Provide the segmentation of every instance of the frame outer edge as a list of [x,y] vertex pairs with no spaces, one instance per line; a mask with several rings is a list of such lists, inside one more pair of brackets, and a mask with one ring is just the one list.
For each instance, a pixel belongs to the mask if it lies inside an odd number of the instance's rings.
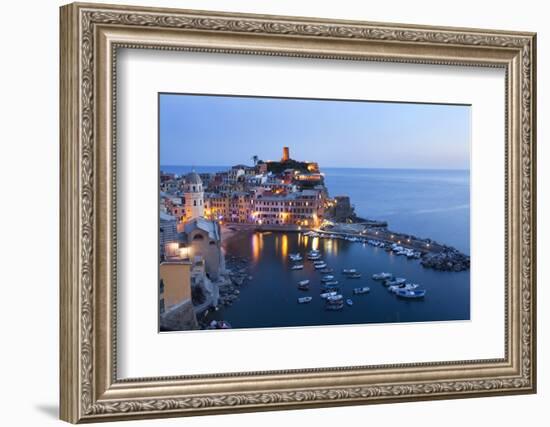
[[532,393],[536,394],[538,391],[538,380],[537,371],[538,367],[537,338],[537,275],[538,271],[537,266],[537,54],[537,32],[531,35],[530,47],[531,59],[530,91],[531,97],[530,109],[531,121],[530,123],[531,133],[531,227],[532,231],[530,252],[531,262],[531,349],[531,383]]
[[[79,38],[89,22],[80,20],[84,8],[102,12],[150,12],[156,10],[168,13],[193,13],[200,29],[207,31],[229,31],[216,25],[230,17],[242,17],[251,24],[263,24],[261,15],[229,14],[207,11],[203,12],[79,3],[61,7],[60,62],[60,160],[61,166],[60,231],[60,349],[61,419],[72,423],[175,416],[330,406],[383,402],[372,395],[368,395],[370,402],[356,389],[345,389],[307,390],[268,392],[261,394],[241,393],[230,396],[222,395],[193,396],[186,399],[157,399],[97,401],[94,362],[97,328],[93,330],[90,322],[98,296],[94,291],[97,278],[89,268],[97,262],[89,237],[95,238],[94,209],[96,202],[93,175],[96,171],[94,110],[90,113],[81,109],[98,94],[84,59],[94,61],[94,51],[81,50],[83,45],[90,49],[94,39]],[[527,183],[522,187],[531,193],[524,198],[529,213],[523,216],[527,226],[524,254],[528,259],[527,283],[523,286],[524,306],[529,315],[524,317],[524,345],[518,357],[527,361],[522,378],[510,379],[511,383],[504,382],[499,394],[498,377],[492,382],[478,381],[478,385],[466,381],[466,385],[472,384],[471,396],[444,383],[438,392],[437,384],[424,384],[424,393],[415,390],[415,384],[398,385],[406,392],[390,396],[390,402],[496,395],[532,393],[536,391],[536,314],[535,310],[536,272],[536,178],[535,78],[536,72],[536,34],[480,31],[468,29],[462,41],[454,39],[457,28],[428,27],[416,32],[413,26],[403,26],[397,36],[397,40],[418,41],[426,45],[456,44],[497,46],[503,48],[530,50],[523,58],[530,62],[527,83],[529,97],[523,100],[524,111],[531,116],[522,123],[529,137],[524,139]],[[337,34],[314,18],[295,18],[279,16],[270,18],[282,19],[297,37],[328,37],[325,39],[364,38],[357,28],[347,28],[351,33]],[[229,22],[229,30],[247,33],[256,31],[253,26],[234,29]],[[268,26],[266,33],[283,33],[281,28]],[[143,23],[128,21],[132,25],[151,25],[145,15]],[[421,34],[424,30],[435,33],[426,38]],[[103,20],[109,24],[112,17],[107,13]],[[310,28],[320,34],[308,34]],[[387,397],[382,387],[380,396]],[[350,24],[336,20],[334,24]],[[94,90],[88,94],[89,83]],[[390,31],[394,24],[386,24]],[[189,27],[195,29],[193,21]],[[86,190],[86,198],[81,197]],[[299,23],[304,23],[306,30]]]
[[60,53],[60,92],[59,96],[60,108],[59,126],[60,142],[60,213],[60,233],[59,237],[60,253],[60,287],[59,291],[60,313],[59,337],[60,383],[60,396],[59,419],[75,424],[80,419],[79,362],[80,357],[79,346],[79,255],[78,180],[79,151],[78,124],[79,120],[78,107],[78,75],[79,71],[78,56],[78,29],[77,8],[73,5],[60,6],[60,37],[59,41]]

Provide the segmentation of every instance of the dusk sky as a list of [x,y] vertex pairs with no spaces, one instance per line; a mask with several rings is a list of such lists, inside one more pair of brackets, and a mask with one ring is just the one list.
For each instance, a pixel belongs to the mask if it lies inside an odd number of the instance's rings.
[[236,164],[252,164],[251,157],[256,154],[261,160],[280,160],[283,146],[290,146],[291,159],[316,161],[322,167],[437,169],[469,169],[470,143],[470,106],[315,100],[162,94],[160,98],[160,165],[225,166]]

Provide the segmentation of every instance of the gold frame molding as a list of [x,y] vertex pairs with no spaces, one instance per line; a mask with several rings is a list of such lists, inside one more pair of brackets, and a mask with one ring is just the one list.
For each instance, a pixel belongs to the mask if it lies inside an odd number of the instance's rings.
[[[76,3],[61,7],[60,120],[61,158],[60,249],[60,417],[71,423],[298,408],[527,393],[536,392],[536,256],[535,83],[536,35],[532,33],[330,20]],[[501,67],[506,71],[506,145],[505,265],[505,355],[504,359],[241,373],[162,378],[117,379],[116,367],[116,54],[118,48],[159,49],[305,57],[348,60]]]

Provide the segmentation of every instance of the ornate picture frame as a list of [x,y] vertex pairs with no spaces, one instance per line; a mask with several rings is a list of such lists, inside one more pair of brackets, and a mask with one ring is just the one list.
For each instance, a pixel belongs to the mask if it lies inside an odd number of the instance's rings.
[[[61,137],[60,267],[60,350],[61,418],[71,423],[314,407],[530,393],[536,392],[536,101],[536,35],[532,33],[344,21],[76,3],[61,7],[60,133]],[[506,135],[505,176],[506,197],[505,226],[505,357],[501,359],[360,366],[153,378],[117,379],[116,289],[117,247],[116,222],[116,64],[118,48],[171,50],[369,61],[497,67],[505,70]]]

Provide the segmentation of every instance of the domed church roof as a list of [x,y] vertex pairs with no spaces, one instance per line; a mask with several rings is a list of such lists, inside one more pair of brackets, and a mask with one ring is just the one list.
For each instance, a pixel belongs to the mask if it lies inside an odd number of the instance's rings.
[[185,177],[185,183],[188,184],[202,184],[202,181],[200,177],[195,171],[188,173]]

